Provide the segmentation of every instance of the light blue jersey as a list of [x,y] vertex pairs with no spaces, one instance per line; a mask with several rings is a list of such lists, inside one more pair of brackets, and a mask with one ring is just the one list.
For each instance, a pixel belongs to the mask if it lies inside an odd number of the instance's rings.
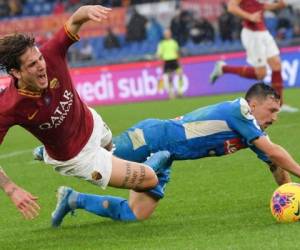
[[269,159],[251,143],[255,139],[261,136],[266,136],[257,123],[255,119],[251,114],[247,101],[242,98],[232,101],[228,101],[205,107],[196,110],[183,116],[168,120],[148,119],[137,124],[120,135],[114,138],[113,141],[116,147],[114,154],[119,157],[125,159],[140,162],[144,162],[149,155],[158,151],[166,150],[170,152],[171,156],[171,160],[179,160],[196,159],[211,156],[220,156],[233,153],[240,149],[249,147],[257,154],[259,158],[268,163]]

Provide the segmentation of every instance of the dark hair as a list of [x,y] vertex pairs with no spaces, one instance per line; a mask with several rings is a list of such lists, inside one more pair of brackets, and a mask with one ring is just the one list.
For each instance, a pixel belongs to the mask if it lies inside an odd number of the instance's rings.
[[280,100],[280,95],[270,86],[262,82],[260,82],[251,86],[248,90],[245,96],[246,101],[250,101],[252,98],[265,99],[269,96],[274,98],[276,100]]
[[35,41],[34,37],[24,34],[18,33],[14,33],[16,34],[9,35],[3,36],[5,37],[0,38],[0,70],[4,70],[8,73],[10,73],[10,70],[14,68],[19,70],[21,66],[20,57],[21,56],[26,52],[27,48],[31,48],[31,47],[35,46]]

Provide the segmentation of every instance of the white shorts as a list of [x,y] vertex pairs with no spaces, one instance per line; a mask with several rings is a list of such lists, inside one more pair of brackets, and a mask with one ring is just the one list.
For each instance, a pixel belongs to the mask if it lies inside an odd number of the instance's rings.
[[246,51],[247,57],[247,62],[251,65],[255,67],[267,66],[267,59],[272,58],[270,57],[278,56],[280,53],[275,41],[271,34],[267,30],[265,31],[253,31],[246,28],[243,28],[241,34],[241,40],[244,47]]
[[91,110],[94,122],[94,127],[91,135],[87,143],[78,155],[69,160],[65,161],[58,161],[52,158],[47,154],[46,149],[44,152],[44,159],[45,163],[52,165],[54,169],[63,175],[77,177],[88,181],[105,189],[109,182],[111,176],[112,168],[112,153],[107,151],[101,146],[106,146],[108,142],[112,138],[112,134],[109,128],[103,121],[101,117],[97,112],[92,109]]

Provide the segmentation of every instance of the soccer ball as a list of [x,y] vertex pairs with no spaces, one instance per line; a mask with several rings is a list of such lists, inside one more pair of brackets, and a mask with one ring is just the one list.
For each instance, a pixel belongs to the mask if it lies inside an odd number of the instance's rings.
[[282,185],[275,190],[272,196],[270,203],[271,212],[275,219],[279,222],[295,222],[300,220],[300,184],[296,183],[289,183]]

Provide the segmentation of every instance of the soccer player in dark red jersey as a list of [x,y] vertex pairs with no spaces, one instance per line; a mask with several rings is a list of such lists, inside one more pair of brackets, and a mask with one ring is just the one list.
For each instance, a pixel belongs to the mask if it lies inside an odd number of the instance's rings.
[[[105,149],[108,143],[107,138],[111,138],[111,132],[96,112],[83,103],[73,85],[65,58],[68,48],[75,42],[79,40],[78,32],[83,24],[90,20],[100,22],[108,16],[110,9],[97,5],[84,5],[74,12],[64,25],[54,36],[39,49],[35,46],[34,37],[18,33],[5,36],[0,39],[0,68],[12,76],[11,83],[0,95],[0,144],[9,128],[15,125],[20,125],[31,133],[45,145],[44,159],[46,163],[51,164],[55,170],[64,175],[79,177],[103,188],[108,185],[114,187],[133,189],[137,191],[150,189],[156,186],[158,181],[155,171],[156,162],[150,157],[144,164],[127,161],[117,158]],[[31,219],[38,215],[39,207],[34,196],[30,194],[10,180],[3,170],[0,170],[0,186],[8,195],[19,211],[27,218]]]
[[281,111],[290,112],[297,112],[298,109],[285,104],[283,104],[283,81],[281,73],[281,67],[280,52],[276,44],[274,39],[267,29],[264,20],[263,14],[265,10],[271,10],[269,11],[280,9],[285,7],[285,4],[283,0],[279,0],[273,3],[268,3],[264,0],[230,0],[228,3],[228,10],[233,14],[243,19],[243,27],[241,35],[241,40],[247,55],[247,62],[252,66],[236,66],[228,65],[223,61],[217,61],[210,77],[211,82],[214,83],[221,75],[229,73],[238,75],[242,77],[261,80],[266,76],[267,70],[267,65],[269,65],[272,71],[271,82],[273,87],[281,97]]

